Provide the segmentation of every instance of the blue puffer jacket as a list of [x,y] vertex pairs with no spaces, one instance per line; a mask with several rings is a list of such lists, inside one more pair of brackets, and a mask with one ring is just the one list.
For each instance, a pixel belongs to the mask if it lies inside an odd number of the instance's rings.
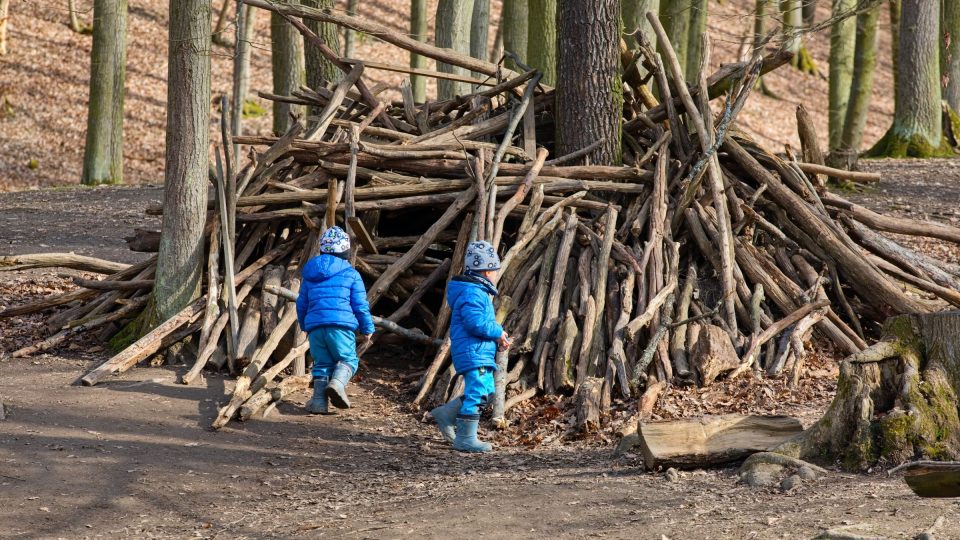
[[362,334],[374,334],[374,325],[370,313],[364,285],[359,274],[347,261],[333,255],[321,254],[308,261],[302,272],[303,280],[296,303],[299,323],[302,330],[309,332],[319,327],[335,326],[355,330],[359,329]]
[[453,278],[448,285],[447,299],[452,311],[450,327],[451,354],[456,372],[460,374],[481,367],[496,369],[496,361],[497,341],[503,333],[503,328],[496,322],[494,308],[490,295],[496,295],[496,289],[488,282],[479,278],[466,275]]

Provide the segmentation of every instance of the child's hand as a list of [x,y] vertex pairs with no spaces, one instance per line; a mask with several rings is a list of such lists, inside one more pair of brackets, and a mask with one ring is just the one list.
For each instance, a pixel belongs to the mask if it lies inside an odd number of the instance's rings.
[[505,350],[509,348],[512,343],[512,341],[506,332],[503,332],[501,336],[498,340],[498,350]]

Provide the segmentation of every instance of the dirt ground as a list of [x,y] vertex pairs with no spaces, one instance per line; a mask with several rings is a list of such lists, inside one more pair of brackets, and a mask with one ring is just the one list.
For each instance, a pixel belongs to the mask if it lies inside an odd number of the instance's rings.
[[[495,453],[469,457],[450,451],[433,427],[406,406],[402,390],[414,380],[396,381],[420,359],[379,355],[351,390],[355,408],[335,416],[311,416],[300,412],[306,393],[283,405],[264,420],[232,424],[218,433],[206,428],[232,388],[233,381],[209,374],[203,384],[187,387],[175,382],[181,367],[140,367],[93,389],[72,384],[83,371],[108,355],[93,342],[82,341],[27,360],[4,357],[40,317],[0,320],[0,398],[7,409],[0,426],[0,538],[399,538],[440,538],[478,536],[489,538],[812,538],[827,529],[883,538],[912,538],[944,517],[936,538],[960,538],[960,503],[953,500],[925,500],[914,497],[900,478],[880,471],[858,476],[837,471],[786,493],[737,485],[735,469],[682,472],[677,482],[643,470],[637,455],[615,456],[611,445],[572,443],[528,449],[503,440]],[[121,238],[143,222],[141,209],[160,198],[159,188],[143,187],[62,190],[0,195],[0,254],[69,250],[131,262],[142,256],[126,252]],[[954,162],[932,161],[921,165],[879,161],[866,167],[888,173],[881,186],[856,198],[877,209],[929,214],[933,219],[953,220],[960,194],[960,169]],[[0,274],[0,306],[22,301],[41,283],[65,285],[64,271],[48,270]]]

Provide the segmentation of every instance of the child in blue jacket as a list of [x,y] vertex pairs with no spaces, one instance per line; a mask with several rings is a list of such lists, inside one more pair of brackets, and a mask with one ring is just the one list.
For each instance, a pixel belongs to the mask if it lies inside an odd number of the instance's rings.
[[481,409],[491,401],[495,390],[493,373],[497,368],[495,357],[497,350],[509,346],[510,341],[505,331],[496,321],[492,298],[499,293],[492,282],[500,268],[500,260],[493,246],[486,241],[470,242],[466,252],[464,274],[451,279],[447,291],[447,299],[452,311],[450,327],[451,353],[456,374],[464,376],[465,387],[463,395],[431,411],[431,415],[437,423],[442,435],[457,450],[467,452],[489,452],[492,448],[490,444],[476,439]]
[[302,282],[296,304],[299,324],[302,330],[308,333],[311,353],[313,360],[312,374],[314,382],[313,398],[306,404],[306,411],[317,414],[329,414],[328,399],[336,408],[350,408],[345,387],[358,368],[355,331],[359,330],[368,342],[375,330],[363,282],[359,274],[349,263],[350,245],[349,237],[341,228],[334,226],[324,232],[319,242],[321,254],[309,260],[302,270]]

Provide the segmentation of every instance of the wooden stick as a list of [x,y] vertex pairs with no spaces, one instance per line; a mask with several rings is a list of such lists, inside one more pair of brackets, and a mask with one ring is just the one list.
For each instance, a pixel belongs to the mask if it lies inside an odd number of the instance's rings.
[[121,290],[127,291],[134,290],[148,289],[152,288],[154,284],[154,280],[106,281],[108,280],[93,280],[78,278],[74,278],[73,282],[77,285],[86,289],[114,291]]
[[852,181],[860,183],[866,183],[879,182],[881,179],[881,173],[873,173],[840,169],[835,168],[815,163],[811,163],[797,162],[796,164],[804,173],[813,174],[820,174]]
[[338,84],[332,96],[323,110],[319,115],[320,120],[317,125],[307,131],[305,135],[305,140],[310,141],[318,140],[322,139],[343,101],[346,96],[348,90],[355,85],[360,78],[364,70],[364,63],[357,63]]
[[122,320],[133,315],[146,304],[146,297],[141,297],[125,305],[112,313],[104,314],[77,325],[69,327],[46,339],[28,347],[24,347],[12,353],[10,357],[17,358],[25,357],[35,353],[45,351],[57,346],[72,336],[80,334],[112,322]]
[[530,169],[524,177],[522,182],[518,187],[516,193],[504,203],[497,215],[495,228],[493,236],[491,240],[492,245],[499,246],[505,222],[510,212],[525,199],[526,195],[529,191],[531,186],[544,165],[548,152],[545,148],[539,148],[533,163]]
[[356,59],[344,58],[342,62],[352,65],[363,65],[368,68],[386,71],[424,76],[437,79],[451,80],[460,82],[464,82],[479,86],[497,86],[496,80],[486,79],[478,79],[468,76],[451,73],[445,73],[432,70],[390,64],[365,60],[361,61]]
[[15,271],[37,268],[59,267],[102,274],[111,274],[128,269],[131,265],[70,253],[39,253],[37,254],[29,254],[5,256],[0,256],[0,272]]
[[743,354],[741,365],[729,374],[728,380],[731,380],[750,369],[754,362],[754,356],[759,350],[762,345],[777,335],[789,326],[795,323],[812,312],[821,308],[829,306],[829,300],[820,300],[816,302],[806,304],[784,318],[777,321],[765,329],[752,340],[744,356]]

